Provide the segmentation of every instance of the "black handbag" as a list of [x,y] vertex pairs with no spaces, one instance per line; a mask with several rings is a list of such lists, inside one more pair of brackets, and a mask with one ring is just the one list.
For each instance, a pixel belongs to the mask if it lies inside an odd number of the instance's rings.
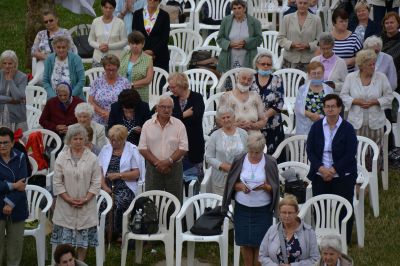
[[218,206],[212,209],[209,207],[205,208],[205,210],[203,214],[195,221],[193,226],[191,227],[190,232],[196,235],[209,236],[214,235],[218,235],[222,233],[222,229],[221,228],[225,218],[227,215],[227,213],[222,211],[221,206]]
[[[73,41],[76,47],[77,47],[78,55],[82,58],[91,58],[93,57],[94,49],[93,47],[89,45],[88,38],[89,37],[88,32],[91,32],[86,24],[81,24],[77,26],[76,36],[73,37]],[[86,33],[88,34],[83,34]]]
[[305,202],[306,200],[306,186],[307,186],[305,182],[299,178],[298,174],[293,170],[295,169],[289,169],[287,170],[281,174],[285,179],[284,193],[290,194],[294,195],[297,199],[298,203],[301,204]]

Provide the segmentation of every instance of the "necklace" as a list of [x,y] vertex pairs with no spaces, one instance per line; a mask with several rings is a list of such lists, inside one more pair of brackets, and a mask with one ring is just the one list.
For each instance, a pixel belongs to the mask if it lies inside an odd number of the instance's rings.
[[256,172],[259,165],[259,164],[258,162],[253,170],[253,165],[250,161],[251,171],[251,179],[255,179],[255,172]]

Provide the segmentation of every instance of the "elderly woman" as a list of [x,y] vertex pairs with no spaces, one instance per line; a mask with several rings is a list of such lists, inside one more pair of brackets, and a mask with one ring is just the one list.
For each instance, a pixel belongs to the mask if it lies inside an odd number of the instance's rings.
[[340,95],[343,100],[344,105],[348,111],[348,120],[357,132],[357,135],[365,136],[376,142],[382,148],[382,139],[384,132],[384,128],[386,119],[384,110],[390,108],[394,97],[387,77],[383,74],[375,70],[376,56],[375,52],[371,50],[362,50],[357,54],[356,61],[359,70],[348,75],[345,81]]
[[322,239],[320,243],[321,257],[319,261],[316,266],[353,266],[353,260],[347,255],[342,252],[342,245],[340,236],[336,235],[325,235]]
[[231,2],[233,14],[226,16],[222,20],[217,40],[217,44],[222,48],[218,61],[217,70],[223,73],[233,68],[242,67],[251,67],[253,59],[257,54],[257,48],[262,42],[262,34],[261,23],[254,17],[247,14],[247,2],[242,0],[235,0]]
[[225,92],[221,97],[219,105],[221,106],[225,105],[232,108],[235,112],[235,126],[239,127],[247,131],[260,130],[266,126],[266,121],[264,109],[264,105],[258,92],[249,90],[253,82],[254,77],[252,73],[246,70],[241,70],[237,75],[236,88],[231,91]]
[[[318,250],[318,246],[315,232],[310,225],[306,224],[297,216],[299,212],[299,207],[295,196],[288,194],[279,203],[279,212],[280,222],[270,227],[263,239],[260,247],[259,260],[262,266],[271,265],[313,265],[319,260],[320,256]],[[281,245],[284,243],[286,249],[281,250]]]
[[154,66],[161,68],[168,72],[169,70],[169,59],[170,61],[168,46],[170,30],[170,18],[168,13],[160,8],[160,0],[147,0],[147,5],[143,8],[135,11],[133,15],[132,26],[132,31],[136,30],[141,32],[145,36],[145,40],[143,49],[146,54],[150,55],[153,59]]
[[265,118],[267,122],[265,126],[261,131],[265,137],[267,145],[267,153],[271,155],[274,153],[278,145],[283,141],[285,137],[283,127],[281,113],[284,103],[284,90],[281,78],[272,74],[272,66],[273,64],[272,55],[268,53],[260,53],[255,57],[253,65],[257,72],[251,88],[252,91],[257,91],[261,97],[265,107]]
[[85,98],[83,94],[83,87],[85,83],[85,75],[82,60],[79,56],[69,51],[71,44],[70,39],[62,35],[60,36],[54,37],[52,43],[55,53],[50,54],[47,58],[44,64],[45,65],[43,77],[43,86],[47,93],[47,99],[57,96],[55,90],[57,85],[62,82],[66,82],[72,86],[72,96],[77,96],[84,100]]
[[114,229],[113,231],[121,237],[122,231],[122,218],[123,214],[128,208],[135,196],[137,186],[137,182],[140,178],[144,181],[144,160],[141,156],[136,146],[127,141],[128,132],[125,126],[119,125],[114,125],[108,132],[110,143],[103,147],[98,157],[99,163],[102,169],[101,176],[102,189],[113,196],[114,202],[113,221]]
[[317,47],[318,41],[317,39],[322,31],[322,24],[319,17],[308,12],[309,4],[309,0],[296,0],[297,8],[296,12],[285,16],[283,19],[282,27],[280,27],[278,38],[279,45],[284,49],[283,56],[284,61],[283,64],[285,68],[296,68],[304,71],[307,65],[310,61]]
[[325,70],[323,78],[324,82],[330,86],[334,89],[335,93],[339,94],[341,90],[344,81],[348,73],[346,63],[343,59],[339,57],[333,52],[333,48],[335,43],[335,39],[333,37],[330,33],[322,33],[319,38],[319,44],[321,55],[312,58],[311,62],[315,61],[323,64]]
[[[395,0],[393,1],[386,1],[388,2],[381,0],[370,0],[372,1],[368,1],[373,7],[373,20],[379,22],[381,22],[384,17],[389,13],[394,13],[398,15],[399,11],[400,1]],[[384,23],[379,23],[379,31],[383,30],[382,29],[382,25],[384,29]]]
[[75,111],[75,116],[77,120],[77,122],[86,128],[87,127],[91,127],[93,131],[93,135],[92,142],[95,146],[101,149],[102,147],[108,143],[105,133],[105,129],[104,125],[102,125],[92,120],[94,114],[94,110],[93,106],[87,103],[81,103],[76,106]]
[[142,101],[137,91],[132,89],[123,90],[119,95],[117,102],[112,104],[111,107],[110,114],[108,122],[108,127],[109,129],[118,124],[122,125],[126,127],[128,131],[127,141],[137,146],[139,142],[140,137],[141,129],[143,125],[147,120],[151,118],[150,110],[148,103]]
[[54,260],[56,264],[54,265],[59,266],[87,266],[87,264],[75,258],[75,250],[71,245],[67,244],[60,244],[62,245],[58,245],[54,252]]
[[28,129],[27,125],[25,92],[27,83],[27,78],[25,74],[18,70],[18,59],[14,51],[6,50],[0,54],[0,124],[8,127],[14,131],[20,127],[24,132]]
[[399,33],[400,27],[400,18],[398,13],[392,12],[388,12],[384,17],[382,21],[383,28],[382,39],[383,43],[382,52],[384,52],[391,56],[392,56],[397,72],[397,84],[400,85],[400,31]]
[[235,126],[235,113],[233,109],[229,107],[222,107],[224,106],[218,108],[216,118],[221,128],[213,132],[206,144],[205,160],[211,167],[211,192],[222,196],[224,191],[228,173],[230,171],[232,163],[235,157],[246,151],[247,139],[248,135],[246,131]]
[[47,58],[49,54],[54,52],[54,49],[52,45],[53,38],[59,36],[64,36],[68,38],[71,44],[70,52],[77,53],[77,49],[73,43],[72,38],[68,30],[63,28],[60,28],[58,24],[58,18],[55,12],[51,10],[45,10],[42,14],[44,26],[45,24],[46,29],[38,32],[36,36],[33,44],[31,50],[31,56],[36,58],[37,61],[36,66],[36,71],[35,76],[37,76],[39,81],[43,80],[44,62]]
[[338,8],[333,11],[332,18],[333,27],[331,33],[334,38],[335,38],[335,42],[333,50],[336,55],[345,60],[347,67],[349,73],[354,71],[355,61],[355,57],[357,52],[362,49],[362,41],[358,37],[356,33],[348,30],[348,21],[349,15],[343,8]]
[[356,16],[353,16],[348,25],[348,29],[356,34],[361,42],[362,42],[369,37],[375,35],[379,35],[380,31],[379,21],[374,21],[369,18],[370,10],[370,5],[365,1],[358,1],[355,7]]
[[124,21],[125,27],[128,36],[132,31],[132,27],[133,13],[134,11],[144,8],[146,4],[146,0],[117,0],[116,3],[117,4],[114,12],[114,16],[116,16]]
[[[20,265],[22,255],[24,234],[25,221],[28,217],[28,211],[27,200],[25,190],[25,182],[28,175],[27,170],[26,158],[23,153],[13,148],[14,138],[13,132],[8,128],[4,127],[0,127],[0,199],[0,206],[1,210],[0,217],[0,224],[1,228],[0,237],[0,261],[3,261],[3,254],[7,253],[7,265]],[[7,248],[4,247],[7,242]]]
[[55,163],[53,181],[53,193],[57,198],[53,218],[53,230],[51,240],[51,245],[69,244],[77,248],[77,255],[78,259],[84,261],[86,256],[87,247],[94,247],[98,245],[97,232],[98,221],[96,199],[101,187],[101,173],[96,156],[84,145],[87,140],[87,132],[85,128],[78,124],[70,126],[64,139],[66,146],[60,153],[57,158]]
[[382,52],[382,47],[383,45],[382,40],[380,37],[372,36],[367,38],[364,42],[364,49],[370,49],[374,50],[377,56],[375,67],[375,70],[384,74],[385,74],[388,79],[392,89],[394,90],[396,89],[398,84],[397,81],[397,76],[396,67],[393,60],[392,56],[391,56],[386,53]]
[[203,168],[204,148],[205,144],[203,132],[202,121],[205,108],[203,97],[200,93],[190,90],[188,77],[183,73],[171,73],[168,78],[169,88],[173,95],[172,97],[174,104],[172,115],[176,118],[181,120],[185,126],[188,139],[189,150],[184,159],[184,176],[187,175],[187,170],[192,169],[191,171],[194,171],[193,175],[197,177],[200,183],[203,177]]
[[248,137],[247,148],[247,152],[235,158],[232,164],[228,175],[224,193],[222,205],[226,210],[231,201],[235,199],[234,216],[235,243],[242,248],[241,249],[245,266],[249,266],[258,265],[258,258],[259,248],[263,237],[272,223],[272,219],[277,210],[279,199],[279,178],[276,160],[272,156],[264,154],[265,139],[262,133],[258,132],[253,132]]
[[94,48],[93,60],[93,66],[101,66],[101,60],[105,55],[109,55],[111,54],[116,56],[119,58],[123,49],[127,42],[127,37],[124,22],[119,18],[113,16],[113,13],[116,6],[115,0],[101,0],[101,4],[102,16],[94,19],[92,23],[90,32],[88,40],[90,45]]
[[118,75],[118,70],[120,66],[120,62],[118,58],[114,55],[110,54],[105,56],[102,60],[102,62],[105,72],[105,74],[94,81],[90,89],[88,102],[94,107],[94,120],[99,123],[105,126],[107,125],[109,114],[111,108],[111,104],[117,101],[118,96],[123,89],[128,89],[132,86],[127,79]]
[[40,125],[44,128],[52,131],[56,133],[63,138],[67,132],[68,126],[77,123],[77,120],[75,116],[75,109],[78,104],[83,102],[80,98],[72,95],[72,87],[67,83],[63,82],[57,85],[56,90],[57,96],[54,97],[48,100],[43,110],[39,120]]
[[315,61],[310,63],[307,67],[308,79],[306,83],[300,87],[296,97],[295,107],[294,109],[296,117],[296,135],[307,135],[313,123],[318,120],[324,117],[323,103],[323,99],[325,95],[333,93],[333,89],[324,83],[323,84],[324,71],[324,67],[319,61]]
[[144,35],[138,31],[134,31],[128,35],[128,41],[130,49],[124,52],[121,58],[121,66],[119,70],[119,74],[124,77],[125,77],[131,82],[132,88],[138,91],[140,96],[143,101],[148,102],[149,100],[149,84],[151,83],[153,76],[153,64],[151,56],[150,56],[143,52],[144,43],[145,39]]

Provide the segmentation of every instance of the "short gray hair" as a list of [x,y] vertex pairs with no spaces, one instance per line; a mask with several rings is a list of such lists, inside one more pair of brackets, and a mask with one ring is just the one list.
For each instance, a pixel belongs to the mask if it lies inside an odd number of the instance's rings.
[[335,41],[335,40],[333,36],[328,32],[324,32],[320,34],[319,39],[319,44],[323,43],[324,44],[328,44],[332,46],[333,48]]
[[356,54],[356,59],[355,59],[357,67],[359,68],[364,65],[368,61],[373,59],[376,60],[377,56],[375,52],[373,50],[369,49],[365,49],[360,51]]
[[[67,94],[71,94],[70,93],[70,87],[65,83],[61,83],[57,85],[56,88],[56,92],[60,91],[58,90],[63,90],[69,93]],[[70,96],[72,95],[68,95]]]
[[18,69],[18,58],[16,54],[13,50],[6,50],[2,52],[0,56],[0,68],[2,65],[4,60],[7,59],[11,59],[14,63],[17,69]]
[[262,52],[258,54],[257,55],[254,59],[253,62],[253,68],[257,70],[257,68],[256,64],[259,63],[259,60],[264,57],[266,57],[270,59],[272,63],[273,64],[274,64],[273,60],[273,56],[272,53],[266,52]]
[[224,106],[220,106],[217,110],[216,114],[216,118],[219,119],[223,114],[227,114],[228,113],[233,115],[234,118],[235,116],[235,112],[231,107],[223,105]]
[[176,85],[181,88],[184,89],[188,89],[189,87],[189,81],[187,76],[185,73],[173,72],[175,73],[171,73],[168,77],[168,82],[172,81],[171,80],[175,81]]
[[83,126],[79,124],[72,124],[74,125],[70,125],[64,139],[64,143],[67,145],[70,145],[71,141],[72,138],[78,135],[82,136],[84,139],[85,144],[88,140],[88,135],[87,131],[84,126]]
[[258,152],[263,151],[266,144],[266,141],[264,136],[261,132],[257,131],[255,132],[251,132],[248,137],[247,146],[248,151]]
[[75,116],[79,115],[77,114],[85,113],[89,114],[92,118],[94,114],[94,107],[88,103],[84,102],[78,104],[75,109]]
[[365,1],[358,1],[355,6],[354,9],[356,11],[357,11],[361,8],[365,7],[368,11],[369,13],[370,11],[370,5]]
[[170,95],[168,93],[164,93],[164,94],[160,96],[158,103],[158,105],[161,101],[166,100],[168,100],[172,105],[173,107],[174,103],[174,102]]
[[364,44],[364,49],[374,49],[376,45],[377,46],[378,46],[381,51],[383,44],[383,43],[381,38],[374,35],[372,36],[371,36],[366,39],[365,40],[363,46]]
[[238,72],[236,76],[236,80],[240,80],[238,79],[243,75],[247,75],[251,76],[249,75],[253,76],[255,74],[248,69],[242,68],[238,71]]
[[63,35],[58,35],[60,36],[56,36],[53,38],[52,45],[54,48],[58,43],[62,42],[67,44],[68,50],[71,46],[71,42],[69,38],[67,36]]
[[342,245],[340,236],[336,235],[327,235],[322,238],[322,239],[319,246],[320,246],[320,250],[322,251],[330,248],[335,250],[336,251],[341,254],[342,252]]

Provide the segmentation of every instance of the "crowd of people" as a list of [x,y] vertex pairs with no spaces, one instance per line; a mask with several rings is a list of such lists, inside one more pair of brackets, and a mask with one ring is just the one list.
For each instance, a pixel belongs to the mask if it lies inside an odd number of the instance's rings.
[[[190,81],[185,73],[168,73],[168,93],[161,96],[153,110],[149,108],[149,89],[155,66],[169,71],[169,56],[168,49],[170,22],[168,13],[160,8],[160,0],[101,0],[102,17],[94,18],[87,41],[94,48],[93,67],[103,66],[105,73],[92,82],[87,103],[83,90],[85,83],[84,66],[68,31],[59,26],[60,20],[53,11],[42,12],[45,30],[38,32],[30,54],[35,58],[40,82],[47,94],[47,102],[42,111],[39,121],[40,126],[57,134],[64,144],[58,152],[54,167],[52,194],[56,198],[52,218],[51,244],[58,246],[53,256],[57,265],[84,265],[87,249],[98,245],[97,232],[98,217],[96,199],[101,189],[113,196],[112,231],[117,242],[122,238],[122,217],[137,194],[139,180],[145,181],[145,190],[166,190],[182,202],[184,184],[195,178],[200,184],[204,176],[204,166],[211,168],[211,192],[222,196],[224,209],[234,202],[234,217],[235,243],[240,246],[245,265],[352,265],[351,258],[342,253],[342,242],[335,236],[326,236],[321,242],[319,251],[314,229],[298,217],[299,207],[295,196],[281,195],[278,164],[287,160],[284,152],[278,159],[272,156],[285,137],[282,114],[285,106],[285,85],[280,76],[274,74],[274,57],[272,53],[256,52],[262,41],[261,23],[247,12],[247,1],[233,0],[230,6],[233,14],[223,17],[216,42],[221,48],[217,69],[222,73],[240,67],[233,87],[227,83],[216,107],[216,123],[206,142],[202,124],[205,110],[204,95],[189,89]],[[308,178],[312,183],[313,195],[336,194],[352,202],[357,176],[357,135],[368,137],[382,147],[386,119],[393,121],[393,91],[398,90],[400,63],[400,16],[395,12],[384,13],[382,6],[374,4],[374,20],[370,19],[370,5],[362,1],[355,5],[353,13],[340,6],[332,12],[332,30],[324,33],[320,16],[314,14],[315,3],[308,0],[297,0],[284,15],[277,40],[282,49],[283,67],[306,71],[306,76],[298,90],[294,105],[295,135],[307,135],[307,153],[310,163]],[[7,265],[19,265],[22,254],[24,221],[28,216],[25,189],[28,176],[27,151],[13,143],[19,141],[14,132],[28,130],[25,92],[28,77],[18,69],[18,58],[13,50],[5,50],[0,55],[0,205],[0,260],[7,252]],[[351,240],[352,218],[347,224],[347,243]],[[274,216],[280,221],[273,225]]]

